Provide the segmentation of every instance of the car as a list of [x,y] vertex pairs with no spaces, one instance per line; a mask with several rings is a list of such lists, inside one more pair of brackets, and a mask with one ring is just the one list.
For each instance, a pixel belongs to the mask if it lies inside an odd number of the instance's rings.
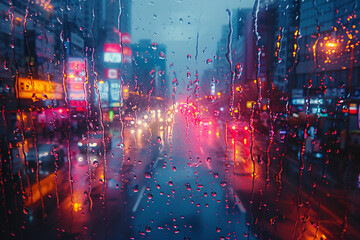
[[96,153],[89,153],[88,155],[85,153],[80,153],[76,155],[76,160],[78,165],[81,166],[88,165],[90,162],[90,167],[93,168],[97,168],[101,165],[102,165],[104,161],[104,157],[99,155]]
[[249,124],[248,122],[240,121],[234,121],[229,123],[228,122],[227,130],[227,134],[228,138],[235,139],[233,140],[239,141],[245,145],[249,144],[251,135],[250,130]]
[[104,146],[103,141],[104,139],[106,145],[107,149],[110,149],[111,145],[111,138],[105,134],[105,139],[103,137],[103,131],[99,131],[95,132],[92,132],[84,135],[82,139],[80,139],[77,145],[80,152],[83,153],[87,152],[87,148],[89,145],[89,152],[98,153],[104,149]]
[[199,122],[199,128],[200,134],[211,135],[214,131],[215,127],[214,126],[214,122],[212,120],[208,119],[201,119]]
[[35,172],[37,168],[37,161],[39,161],[39,173],[43,175],[54,172],[54,171],[62,166],[66,159],[66,154],[67,150],[63,145],[55,143],[46,143],[44,144],[40,144],[35,147],[29,149],[25,154],[28,167],[31,172]]

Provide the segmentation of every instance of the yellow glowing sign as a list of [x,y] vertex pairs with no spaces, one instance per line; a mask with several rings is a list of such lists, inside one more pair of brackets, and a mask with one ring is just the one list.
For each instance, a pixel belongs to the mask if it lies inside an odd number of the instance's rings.
[[62,84],[48,81],[40,80],[32,80],[25,78],[19,78],[18,81],[18,96],[19,98],[30,99],[34,98],[41,99],[45,98],[50,99],[63,99],[63,88]]
[[246,104],[247,109],[248,108],[252,108],[253,104],[255,104],[255,102],[253,101],[247,101]]

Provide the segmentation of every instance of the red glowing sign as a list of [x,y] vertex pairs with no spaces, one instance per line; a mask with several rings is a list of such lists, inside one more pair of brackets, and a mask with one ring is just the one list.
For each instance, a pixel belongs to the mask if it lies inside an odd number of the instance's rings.
[[104,78],[107,79],[118,79],[119,77],[119,69],[104,69]]
[[121,53],[121,46],[120,44],[110,43],[104,43],[104,52],[119,53]]

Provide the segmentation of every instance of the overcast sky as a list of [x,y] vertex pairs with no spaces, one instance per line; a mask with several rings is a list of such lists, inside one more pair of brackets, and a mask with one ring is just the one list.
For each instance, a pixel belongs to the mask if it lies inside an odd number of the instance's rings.
[[[186,72],[188,66],[192,75],[195,75],[195,71],[198,70],[200,75],[209,66],[205,63],[207,59],[212,59],[216,53],[216,46],[221,36],[221,29],[224,24],[228,24],[228,14],[225,9],[234,10],[240,8],[252,8],[255,0],[134,0],[132,8],[132,42],[135,43],[144,38],[150,39],[154,42],[166,44],[167,48],[167,65],[174,64],[172,69],[168,68],[168,72],[175,70],[180,83],[184,80],[187,85]],[[199,32],[198,60],[195,63],[196,47],[196,40],[197,32]],[[191,60],[186,59],[188,54],[192,55]]]

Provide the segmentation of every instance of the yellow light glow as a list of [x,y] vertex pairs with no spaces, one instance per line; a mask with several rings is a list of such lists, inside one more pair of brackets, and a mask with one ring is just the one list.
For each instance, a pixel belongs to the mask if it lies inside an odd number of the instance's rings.
[[74,203],[74,211],[76,212],[82,209],[81,206],[81,204],[79,203]]
[[122,90],[126,93],[130,91],[129,90],[125,88],[125,89]]

